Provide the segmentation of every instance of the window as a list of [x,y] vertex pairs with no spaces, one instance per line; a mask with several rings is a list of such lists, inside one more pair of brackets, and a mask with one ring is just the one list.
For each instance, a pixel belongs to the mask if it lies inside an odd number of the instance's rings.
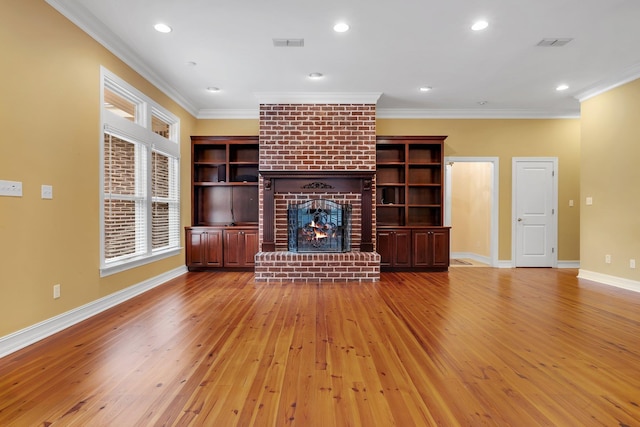
[[179,143],[179,120],[147,97],[105,69],[102,69],[102,127],[103,131],[101,156],[101,276],[107,275],[180,253]]

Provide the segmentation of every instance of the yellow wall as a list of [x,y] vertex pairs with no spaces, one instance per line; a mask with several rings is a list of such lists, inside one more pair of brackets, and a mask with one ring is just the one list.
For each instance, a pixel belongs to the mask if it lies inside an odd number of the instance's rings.
[[219,119],[215,120],[209,119],[202,119],[197,121],[193,135],[202,136],[255,136],[259,135],[259,119],[232,119],[225,120]]
[[[48,5],[42,0],[3,1],[0,16],[1,75],[0,82],[0,180],[23,181],[23,198],[0,197],[0,336],[19,330],[183,265],[184,254],[101,279],[99,273],[99,145],[101,133],[99,124],[100,66],[104,66],[181,118],[181,191],[188,196],[190,177],[190,136],[196,120],[179,106]],[[54,200],[41,200],[39,191],[42,184],[53,185]],[[183,203],[181,212],[183,226],[190,220],[190,204]],[[54,301],[52,294],[53,284],[61,284],[61,298]]]
[[451,168],[451,237],[450,241],[451,247],[451,252],[459,252],[472,254],[488,258],[490,257],[491,205],[492,180],[491,173],[493,164],[486,162],[456,162]]
[[[639,79],[583,102],[581,109],[582,156],[581,165],[581,270],[589,271],[639,281],[640,276],[640,173],[638,163],[640,159],[640,81]],[[629,259],[636,259],[638,266],[635,270],[629,267]],[[593,197],[593,205],[585,206],[585,197]],[[611,254],[612,264],[605,264],[605,254]]]

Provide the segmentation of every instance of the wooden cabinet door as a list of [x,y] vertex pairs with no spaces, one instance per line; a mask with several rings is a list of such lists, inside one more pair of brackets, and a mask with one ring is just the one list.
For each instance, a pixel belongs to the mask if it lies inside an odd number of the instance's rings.
[[411,234],[409,230],[380,230],[377,234],[377,251],[381,257],[381,267],[409,267],[411,264]]
[[222,230],[218,229],[212,229],[206,231],[206,261],[205,266],[210,267],[221,267],[223,263]]
[[205,265],[206,253],[205,255],[206,247],[206,232],[199,230],[186,229],[186,263],[188,267],[204,267]]
[[396,267],[407,267],[411,266],[411,230],[395,230],[394,265]]
[[186,229],[186,261],[187,267],[199,268],[208,267],[222,267],[222,230],[200,228]]
[[450,245],[449,228],[443,228],[441,229],[436,229],[432,230],[432,254],[433,252],[432,261],[432,265],[438,267],[449,267],[450,261]]
[[247,266],[251,266],[255,265],[255,256],[259,249],[259,238],[257,229],[249,229],[244,231],[244,260],[243,264]]
[[239,229],[225,230],[224,235],[224,250],[225,256],[224,263],[225,267],[238,267],[251,266],[255,265],[255,255],[258,251],[258,230],[254,228],[248,229]]
[[381,262],[381,267],[389,267],[392,265],[393,243],[393,232],[388,230],[387,230],[377,232],[376,247],[377,251],[380,256]]
[[413,232],[413,266],[418,267],[449,267],[449,228],[430,228],[428,229],[415,229]]
[[244,260],[243,251],[242,232],[239,230],[225,230],[224,235],[224,266],[233,267],[241,266]]
[[431,239],[431,231],[427,229],[421,229],[417,230],[414,230],[412,234],[413,248],[413,266],[418,267],[429,267],[433,264],[432,260]]

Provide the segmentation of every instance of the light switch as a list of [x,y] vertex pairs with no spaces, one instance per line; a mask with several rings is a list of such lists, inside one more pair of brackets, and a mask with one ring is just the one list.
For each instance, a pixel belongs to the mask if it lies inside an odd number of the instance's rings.
[[569,207],[573,207],[574,205],[574,200],[569,200]]
[[593,204],[593,200],[592,197],[586,197],[586,205],[591,205]]
[[0,180],[0,196],[5,196],[22,197],[22,182],[12,181]]
[[41,188],[41,198],[44,199],[53,199],[53,189],[51,185],[42,185]]

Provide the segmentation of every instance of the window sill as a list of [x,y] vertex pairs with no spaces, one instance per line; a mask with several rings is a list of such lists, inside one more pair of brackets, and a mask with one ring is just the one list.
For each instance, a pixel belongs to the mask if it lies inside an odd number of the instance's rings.
[[155,253],[153,255],[116,262],[100,268],[100,277],[104,277],[154,262],[170,257],[178,255],[181,253],[182,248],[178,247],[164,251]]

